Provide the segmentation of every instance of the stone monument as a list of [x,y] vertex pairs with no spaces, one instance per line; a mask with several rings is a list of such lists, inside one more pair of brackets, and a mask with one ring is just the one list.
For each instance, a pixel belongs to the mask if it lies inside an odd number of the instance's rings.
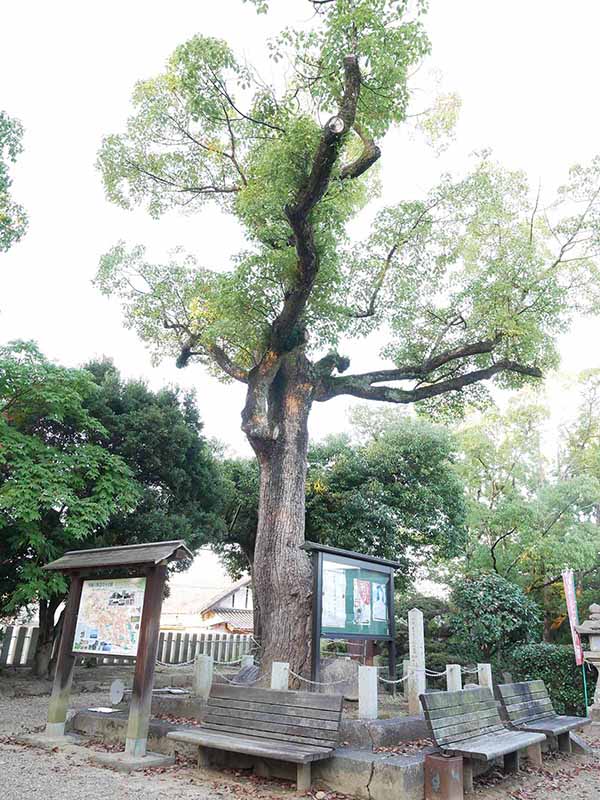
[[589,651],[584,651],[584,656],[585,662],[592,664],[595,668],[599,675],[593,700],[593,703],[589,709],[589,716],[596,722],[600,721],[600,605],[596,604],[592,604],[589,609],[589,619],[574,627],[580,635],[588,636],[589,640]]

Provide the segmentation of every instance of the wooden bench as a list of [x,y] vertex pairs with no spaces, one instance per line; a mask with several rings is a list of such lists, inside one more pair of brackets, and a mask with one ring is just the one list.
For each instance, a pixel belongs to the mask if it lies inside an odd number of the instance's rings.
[[592,723],[591,719],[572,716],[557,715],[544,683],[541,679],[533,681],[498,685],[498,693],[506,719],[514,729],[522,731],[537,732],[556,737],[558,741],[558,747],[561,752],[571,752],[571,744],[570,731],[578,729]]
[[208,765],[208,754],[205,748],[246,754],[257,758],[291,762],[297,764],[297,787],[299,792],[307,791],[311,784],[311,762],[331,757],[337,742],[343,700],[342,696],[293,691],[277,691],[239,686],[217,684],[212,687],[202,725],[192,730],[180,730],[168,733],[168,739],[199,745],[199,767]]
[[500,757],[504,757],[504,768],[506,772],[516,772],[519,767],[519,751],[527,748],[527,755],[537,762],[541,756],[540,744],[545,740],[544,734],[515,731],[505,728],[500,717],[497,704],[490,689],[484,687],[451,692],[438,692],[421,694],[420,698],[434,741],[444,754],[463,756],[463,779],[465,792],[473,792],[473,760],[490,761]]

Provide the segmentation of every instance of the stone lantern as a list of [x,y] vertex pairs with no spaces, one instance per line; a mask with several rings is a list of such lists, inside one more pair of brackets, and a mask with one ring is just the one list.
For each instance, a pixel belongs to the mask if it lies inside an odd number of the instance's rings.
[[590,717],[595,721],[600,721],[600,605],[596,604],[592,604],[589,609],[589,619],[585,620],[581,625],[574,626],[578,633],[589,638],[589,651],[585,651],[583,655],[586,662],[592,664],[599,674],[599,679],[597,683],[592,705],[589,710]]

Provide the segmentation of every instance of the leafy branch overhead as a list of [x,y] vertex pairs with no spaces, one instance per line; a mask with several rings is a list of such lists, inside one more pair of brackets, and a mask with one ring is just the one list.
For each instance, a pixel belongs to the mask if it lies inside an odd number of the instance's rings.
[[[446,176],[428,194],[378,210],[368,237],[360,243],[348,239],[348,224],[378,192],[373,168],[385,152],[385,134],[410,114],[410,73],[430,51],[421,20],[422,6],[388,0],[331,0],[310,3],[316,12],[307,27],[284,31],[270,46],[270,56],[285,67],[281,84],[269,85],[219,40],[197,36],[176,49],[161,75],[136,85],[133,99],[135,110],[124,133],[106,137],[97,160],[109,198],[127,208],[142,204],[156,217],[177,206],[191,212],[211,200],[236,219],[245,233],[245,245],[229,265],[205,266],[178,251],[165,265],[148,261],[143,248],[119,244],[103,257],[96,282],[105,293],[121,296],[130,323],[158,356],[174,354],[180,366],[197,359],[220,375],[248,385],[243,427],[252,441],[268,441],[278,434],[268,412],[269,390],[290,353],[307,357],[311,400],[322,401],[342,395],[399,403],[432,402],[455,406],[482,394],[481,382],[494,377],[504,386],[518,386],[557,364],[556,338],[575,313],[596,311],[599,285],[596,258],[600,249],[600,159],[575,168],[551,205],[530,189],[524,174],[500,167],[486,151],[475,156],[468,175]],[[377,330],[386,331],[379,361],[386,366],[361,374],[347,374],[349,362],[338,350],[341,339],[362,338]],[[258,11],[267,11],[268,2],[252,0]]]
[[28,222],[26,213],[22,206],[15,202],[11,195],[12,180],[9,173],[10,164],[15,162],[22,149],[23,128],[19,120],[9,117],[4,111],[0,111],[0,252],[6,251],[24,235]]

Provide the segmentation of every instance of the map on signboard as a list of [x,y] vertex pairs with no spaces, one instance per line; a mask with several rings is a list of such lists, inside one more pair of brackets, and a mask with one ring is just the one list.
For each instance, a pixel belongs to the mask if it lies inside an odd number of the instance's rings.
[[79,653],[106,654],[136,657],[137,652],[146,578],[125,578],[123,579],[87,580],[83,584],[80,606],[77,621],[73,650]]

